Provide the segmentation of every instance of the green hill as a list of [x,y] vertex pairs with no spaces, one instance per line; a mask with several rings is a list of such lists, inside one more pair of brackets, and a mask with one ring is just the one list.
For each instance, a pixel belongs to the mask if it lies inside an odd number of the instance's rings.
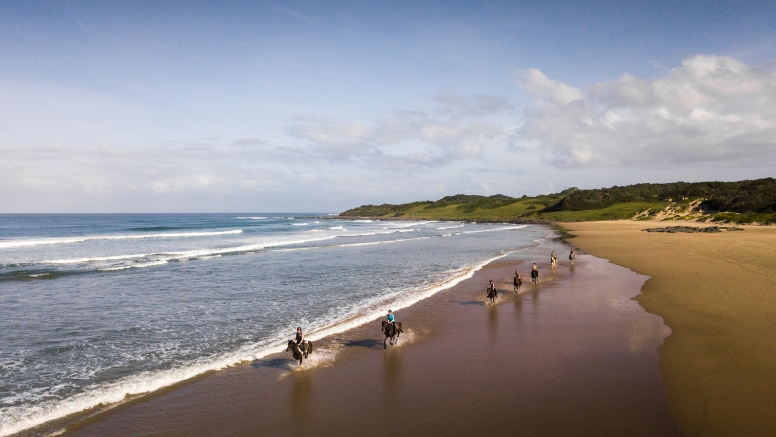
[[647,220],[684,220],[767,224],[776,223],[776,178],[731,182],[702,182],[692,183],[680,182],[661,184],[639,184],[587,190],[572,188],[553,194],[516,198],[499,194],[491,196],[467,195],[461,194],[444,197],[436,201],[422,201],[396,205],[364,205],[341,213],[339,217],[354,217],[530,222],[609,220],[624,219]]

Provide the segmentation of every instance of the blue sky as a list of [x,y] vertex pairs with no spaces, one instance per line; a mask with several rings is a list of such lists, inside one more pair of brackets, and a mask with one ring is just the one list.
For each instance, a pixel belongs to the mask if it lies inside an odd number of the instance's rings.
[[435,199],[455,193],[523,195],[556,192],[571,186],[587,188],[645,182],[728,180],[773,176],[776,136],[776,2],[672,2],[628,5],[623,2],[334,2],[11,2],[0,2],[0,208],[0,212],[210,212],[231,211],[338,212],[361,204]]

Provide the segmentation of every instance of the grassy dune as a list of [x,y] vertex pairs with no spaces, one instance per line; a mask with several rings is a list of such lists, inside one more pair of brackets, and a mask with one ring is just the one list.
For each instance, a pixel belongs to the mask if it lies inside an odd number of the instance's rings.
[[664,221],[709,221],[721,223],[762,224],[776,223],[776,180],[768,178],[753,181],[652,184],[643,184],[587,190],[572,188],[559,193],[531,197],[525,196],[518,198],[501,195],[488,196],[464,195],[447,196],[436,201],[424,201],[401,204],[364,205],[341,213],[339,217],[368,217],[373,218],[462,220],[529,222],[564,222],[620,220],[626,219]]
[[[404,211],[399,215],[394,214],[393,217],[409,219],[440,219],[463,220],[510,221],[518,220],[531,221],[588,221],[628,219],[641,212],[653,208],[664,209],[670,202],[630,202],[613,205],[605,208],[595,210],[573,211],[539,212],[546,207],[532,198],[527,200],[522,200],[503,207],[488,209],[478,208],[471,212],[459,210],[460,204],[452,204],[444,207],[429,209],[424,205],[414,206]],[[383,217],[392,217],[390,214]]]
[[443,207],[429,208],[423,203],[380,213],[366,206],[347,211],[340,216],[347,217],[371,217],[413,219],[508,221],[590,221],[628,219],[641,212],[651,209],[663,210],[671,202],[625,202],[594,210],[541,212],[548,206],[546,199],[526,198],[498,208],[477,208],[471,211],[461,209],[462,204],[451,204]]

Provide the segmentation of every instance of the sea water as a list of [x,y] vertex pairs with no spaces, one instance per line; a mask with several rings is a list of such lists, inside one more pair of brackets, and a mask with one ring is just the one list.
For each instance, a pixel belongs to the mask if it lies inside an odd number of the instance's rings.
[[56,214],[52,215],[0,215],[0,437],[97,405],[121,401],[128,395],[149,392],[200,374],[278,352],[300,325],[312,340],[364,323],[411,304],[465,278],[489,261],[530,246],[547,235],[546,227],[455,222],[344,220],[316,214]]

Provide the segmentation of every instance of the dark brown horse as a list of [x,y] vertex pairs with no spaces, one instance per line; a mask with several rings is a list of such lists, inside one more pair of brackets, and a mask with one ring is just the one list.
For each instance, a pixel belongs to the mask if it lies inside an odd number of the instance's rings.
[[299,366],[301,366],[303,358],[308,358],[308,356],[312,354],[313,350],[313,345],[311,341],[307,341],[303,343],[301,348],[294,340],[289,340],[287,349],[284,351],[288,352],[292,352],[293,358],[299,362]]
[[391,323],[384,320],[382,323],[382,330],[385,336],[384,343],[384,349],[387,349],[386,341],[390,339],[390,343],[392,346],[398,343],[399,335],[403,332],[402,328],[402,324],[399,322]]
[[488,287],[487,292],[487,298],[489,299],[491,304],[494,304],[497,297],[498,297],[498,293],[495,287]]

